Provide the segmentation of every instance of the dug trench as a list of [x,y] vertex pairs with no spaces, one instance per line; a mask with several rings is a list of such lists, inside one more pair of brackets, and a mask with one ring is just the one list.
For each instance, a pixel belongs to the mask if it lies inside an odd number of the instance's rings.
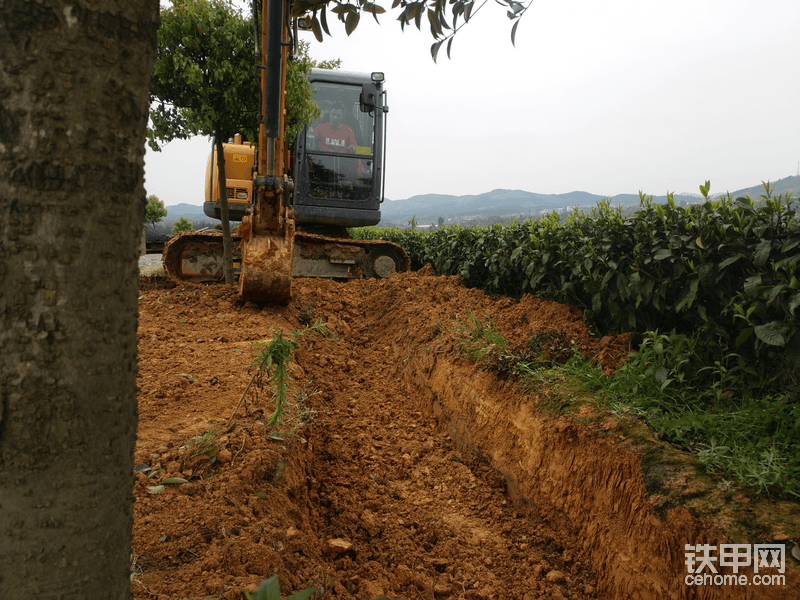
[[[559,406],[558,394],[546,386],[520,388],[515,379],[465,359],[456,331],[471,315],[493,326],[513,348],[524,348],[534,334],[552,334],[611,369],[627,354],[627,337],[593,338],[577,309],[527,296],[520,300],[494,298],[423,270],[382,280],[343,283],[296,279],[290,306],[243,304],[230,286],[169,286],[157,279],[142,279],[139,322],[139,423],[136,453],[135,512],[131,576],[134,598],[242,598],[264,578],[277,574],[284,595],[314,586],[317,598],[522,599],[798,598],[798,571],[787,568],[785,585],[772,587],[686,586],[685,544],[720,544],[735,532],[736,542],[757,543],[785,533],[796,535],[797,519],[775,518],[742,532],[727,518],[729,498],[686,465],[671,470],[671,480],[646,487],[640,449],[630,443],[633,429],[589,403],[572,415]],[[307,333],[298,340],[292,372],[295,404],[276,427],[265,426],[272,409],[270,389],[251,386],[237,410],[251,377],[255,344],[270,340],[278,329],[286,336],[316,319],[326,322],[336,338]]]

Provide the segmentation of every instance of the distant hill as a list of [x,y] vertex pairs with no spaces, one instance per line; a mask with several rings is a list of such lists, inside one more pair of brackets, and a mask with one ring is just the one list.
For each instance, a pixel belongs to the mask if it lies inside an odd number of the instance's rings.
[[162,222],[167,223],[171,223],[183,217],[185,217],[192,222],[203,221],[213,221],[204,214],[202,206],[199,206],[185,203],[182,203],[166,207],[168,213]]
[[[437,223],[440,216],[448,223],[478,221],[485,217],[524,218],[538,215],[543,212],[571,210],[574,206],[583,209],[593,208],[600,200],[610,197],[578,191],[561,194],[540,194],[517,190],[498,189],[483,194],[463,196],[454,196],[437,194],[419,195],[405,200],[385,201],[381,208],[382,215],[381,226],[406,225],[413,215],[420,224]],[[639,194],[625,194],[611,197],[612,204],[625,206],[639,202]],[[698,202],[699,195],[674,195],[675,202]],[[657,196],[653,198],[657,202],[666,202],[666,196]]]
[[[785,196],[792,192],[795,197],[800,196],[800,176],[790,176],[773,182],[768,182],[771,186],[774,182],[774,188],[772,192],[773,196],[781,195]],[[731,196],[735,198],[748,196],[756,201],[762,195],[766,194],[763,184],[731,192]]]

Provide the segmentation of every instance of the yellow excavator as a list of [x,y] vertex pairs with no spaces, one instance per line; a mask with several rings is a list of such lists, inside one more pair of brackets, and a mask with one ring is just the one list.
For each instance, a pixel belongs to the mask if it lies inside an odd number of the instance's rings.
[[[287,303],[291,298],[292,277],[322,277],[342,280],[367,277],[385,278],[410,268],[410,259],[402,247],[387,241],[350,239],[345,228],[375,225],[380,221],[380,205],[383,200],[387,105],[383,73],[364,74],[314,68],[308,79],[322,114],[298,135],[293,169],[289,177],[287,145],[283,137],[286,69],[289,44],[288,0],[262,0],[260,69],[262,97],[258,145],[242,142],[240,135],[223,145],[229,219],[242,221],[233,238],[240,296],[245,300]],[[166,273],[176,282],[198,282],[219,281],[223,279],[223,241],[221,231],[181,232],[165,245],[163,256]],[[217,161],[212,152],[207,165],[204,213],[213,218],[221,218],[216,172]]]

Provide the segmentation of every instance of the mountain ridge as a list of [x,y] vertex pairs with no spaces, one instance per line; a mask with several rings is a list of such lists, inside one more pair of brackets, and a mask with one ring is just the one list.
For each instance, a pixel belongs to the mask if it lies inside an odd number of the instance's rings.
[[[600,200],[609,199],[612,204],[626,206],[639,203],[639,194],[619,194],[615,196],[600,195],[578,190],[559,194],[544,194],[525,191],[499,188],[487,192],[472,195],[424,194],[400,200],[385,200],[381,206],[382,219],[379,226],[406,225],[413,216],[420,224],[436,223],[441,216],[447,222],[468,221],[473,218],[488,217],[532,217],[544,212],[569,210],[576,206],[584,210],[595,206]],[[204,214],[201,206],[184,203],[167,206],[168,214],[163,222],[171,223],[183,216],[194,222],[215,222]],[[800,176],[790,176],[774,182],[774,195],[791,193],[800,194]],[[755,199],[764,194],[764,184],[729,192],[734,198],[747,195]],[[696,203],[703,197],[698,193],[675,193],[675,202]],[[656,203],[666,203],[666,195],[652,197]],[[724,196],[728,193],[718,193],[714,197]]]

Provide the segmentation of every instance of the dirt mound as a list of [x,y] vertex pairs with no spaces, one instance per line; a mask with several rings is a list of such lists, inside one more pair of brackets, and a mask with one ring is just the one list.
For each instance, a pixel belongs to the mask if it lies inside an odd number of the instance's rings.
[[[536,333],[542,350],[554,354],[575,348],[611,369],[628,353],[629,337],[592,338],[577,309],[527,296],[519,302],[464,288],[457,278],[435,277],[424,272],[397,275],[388,280],[341,283],[316,280],[295,280],[293,304],[283,307],[242,303],[229,286],[159,288],[153,280],[141,292],[139,328],[139,424],[136,463],[133,587],[135,597],[240,597],[267,576],[278,574],[284,594],[315,586],[318,598],[505,598],[699,598],[698,589],[684,585],[683,544],[702,539],[712,544],[719,534],[683,509],[672,509],[659,519],[648,497],[637,457],[588,425],[535,411],[538,395],[516,393],[511,382],[461,359],[457,341],[448,332],[473,317],[501,332],[512,348],[525,348]],[[298,400],[281,427],[264,426],[272,409],[266,389],[256,398],[249,392],[233,423],[226,425],[248,384],[255,343],[270,340],[275,328],[288,333],[317,318],[327,322],[338,338],[306,335],[298,348],[292,374]],[[722,588],[703,588],[704,598],[746,597]],[[792,596],[783,587],[775,598]]]

